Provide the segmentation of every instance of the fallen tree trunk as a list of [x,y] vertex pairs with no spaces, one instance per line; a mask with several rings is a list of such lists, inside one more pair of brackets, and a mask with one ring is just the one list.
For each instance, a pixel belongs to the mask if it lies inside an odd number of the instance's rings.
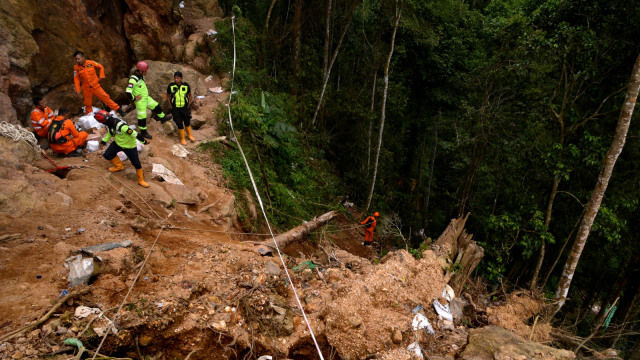
[[[339,211],[335,210],[321,215],[303,224],[275,237],[275,241],[279,248],[283,248],[296,241],[300,240],[315,230],[329,222],[339,214]],[[275,248],[274,239],[269,239],[258,244]]]
[[437,253],[447,259],[450,265],[445,276],[445,280],[452,287],[456,294],[460,293],[466,281],[484,256],[484,249],[472,240],[472,235],[467,233],[464,227],[469,215],[468,213],[464,218],[460,217],[452,220],[446,229],[431,247]]

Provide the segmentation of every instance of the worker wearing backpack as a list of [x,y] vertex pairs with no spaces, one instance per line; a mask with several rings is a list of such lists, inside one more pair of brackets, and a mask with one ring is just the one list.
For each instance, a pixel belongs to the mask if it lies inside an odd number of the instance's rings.
[[374,214],[368,217],[363,221],[359,224],[364,225],[365,225],[365,238],[363,244],[365,246],[367,246],[372,245],[373,239],[373,234],[374,230],[377,225],[377,218],[379,215],[378,211],[374,213]]
[[65,108],[60,108],[58,111],[58,116],[54,118],[49,126],[48,133],[48,141],[51,148],[54,152],[60,155],[75,156],[80,156],[83,154],[81,149],[85,147],[88,133],[84,131],[78,131],[72,121],[68,119],[69,111]]

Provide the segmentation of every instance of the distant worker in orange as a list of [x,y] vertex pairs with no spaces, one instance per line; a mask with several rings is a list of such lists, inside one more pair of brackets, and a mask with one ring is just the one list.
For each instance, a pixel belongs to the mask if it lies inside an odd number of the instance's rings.
[[73,122],[68,119],[69,111],[65,108],[60,108],[57,115],[49,126],[48,135],[49,144],[52,150],[59,155],[76,156],[82,156],[82,150],[86,145],[88,133],[84,131],[78,132]]
[[359,224],[364,225],[365,225],[365,236],[364,240],[363,245],[366,246],[372,245],[373,241],[373,234],[374,230],[377,225],[377,218],[380,214],[378,212],[374,212],[374,214],[368,217],[363,221]]
[[87,115],[93,111],[92,104],[94,94],[99,99],[107,106],[118,113],[119,116],[124,116],[125,114],[117,103],[115,103],[103,89],[100,84],[100,79],[105,78],[104,69],[103,65],[91,60],[87,60],[82,51],[77,51],[73,54],[76,64],[74,67],[74,74],[75,90],[78,96],[83,96],[83,100],[85,107],[84,113]]
[[30,116],[32,125],[34,132],[38,137],[43,138],[47,138],[48,134],[48,128],[49,124],[53,121],[54,115],[53,110],[46,106],[45,100],[41,97],[37,96],[33,98],[33,103],[35,107],[32,112]]

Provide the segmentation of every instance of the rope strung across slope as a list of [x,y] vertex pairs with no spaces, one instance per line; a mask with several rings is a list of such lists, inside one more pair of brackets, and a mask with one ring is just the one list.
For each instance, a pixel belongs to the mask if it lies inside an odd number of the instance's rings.
[[25,128],[20,126],[11,124],[3,120],[0,124],[0,134],[6,137],[10,137],[16,142],[20,141],[20,140],[24,141],[28,144],[33,147],[35,151],[39,153],[41,149],[35,136],[32,132]]
[[233,62],[231,84],[229,95],[229,101],[227,106],[228,110],[228,115],[231,132],[240,152],[249,176],[264,218],[272,238],[286,274],[292,289],[298,305],[312,338],[317,351],[321,360],[325,360],[323,356],[315,336],[292,281],[287,267],[281,252],[276,241],[270,224],[266,214],[263,202],[257,188],[256,183],[245,155],[234,131],[231,113],[231,102],[233,93],[234,81],[236,66],[236,50],[235,27],[235,16],[231,16],[233,39]]
[[[132,290],[140,276],[144,268],[144,267],[153,251],[154,248],[161,234],[164,229],[164,226],[162,226],[155,239],[137,274],[128,290],[128,291],[113,317],[111,324],[115,325],[117,319]],[[95,351],[93,357],[90,359],[95,360],[96,357],[110,332],[112,326],[107,326],[105,333],[99,345]],[[166,221],[170,218],[173,213],[171,213],[167,216]]]

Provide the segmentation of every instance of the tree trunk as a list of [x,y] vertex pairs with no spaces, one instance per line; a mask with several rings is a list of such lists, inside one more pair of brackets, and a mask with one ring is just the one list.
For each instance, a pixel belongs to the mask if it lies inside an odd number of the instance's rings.
[[[367,157],[367,165],[366,172],[367,178],[370,172],[371,152],[371,142],[373,126],[373,119],[370,119],[369,124],[368,138]],[[374,111],[375,98],[375,94],[377,78],[377,71],[374,71],[374,77],[372,87],[372,92],[370,110],[372,114]]]
[[[438,142],[438,128],[441,116],[441,112],[439,110],[438,115],[438,119],[436,123],[434,134],[434,148],[432,158],[430,171],[428,184],[427,189],[427,193],[424,210],[424,217],[428,220],[428,209],[430,198],[431,186],[432,182],[435,163],[436,154]],[[428,225],[428,221],[427,221],[426,225]]]
[[[335,210],[326,213],[288,231],[282,234],[275,236],[275,241],[278,247],[282,249],[283,248],[294,242],[302,239],[313,231],[326,224],[338,215],[339,215],[339,211]],[[261,242],[262,245],[266,246],[275,247],[274,240],[272,239]]]
[[612,144],[606,155],[595,187],[590,200],[586,208],[585,215],[566,263],[551,309],[550,315],[553,316],[560,310],[566,300],[569,288],[579,260],[587,240],[589,233],[599,209],[616,161],[624,147],[628,130],[640,87],[640,56],[638,56],[633,68],[629,85],[627,91],[626,98],[622,107],[620,117],[616,129]]
[[[456,294],[460,294],[465,282],[484,256],[484,249],[478,245],[472,239],[472,235],[468,234],[464,227],[469,215],[468,213],[464,218],[460,217],[452,220],[445,230],[431,247],[438,254],[448,259],[451,263],[450,270],[445,275],[445,280],[453,289]],[[458,269],[453,270],[455,264]]]
[[365,212],[368,212],[370,206],[374,191],[376,180],[383,133],[386,111],[386,105],[389,77],[389,69],[395,43],[395,39],[401,15],[401,10],[399,6],[398,0],[396,0],[396,12],[394,28],[392,35],[390,50],[387,59],[384,71],[384,81],[383,96],[381,110],[381,120],[379,130],[379,136],[375,159],[370,192],[368,196]]
[[[544,224],[547,232],[550,223],[553,205],[555,198],[557,194],[560,181],[561,180],[559,176],[556,176],[554,179],[551,192],[550,194],[546,211]],[[542,266],[545,254],[545,243],[542,239],[541,244],[539,258],[531,281],[530,288],[531,290],[535,289],[537,284],[538,280],[539,273]]]
[[333,0],[327,0],[326,16],[325,29],[324,50],[323,65],[323,79],[326,78],[329,62],[330,35],[330,27],[332,12],[332,4]]
[[302,27],[302,10],[303,0],[296,0],[294,6],[294,18],[293,23],[294,31],[293,48],[292,65],[292,69],[294,76],[297,76],[299,68],[299,63],[301,47]]
[[579,224],[582,217],[584,213],[582,213],[578,218],[574,226],[569,234],[566,238],[564,243],[551,267],[549,269],[543,281],[540,286],[540,288],[544,288],[545,287],[548,280],[556,266],[562,255],[567,245],[573,234],[573,233]]
[[272,0],[267,15],[265,23],[265,36],[267,32],[268,32],[270,19],[272,12],[277,0]]
[[349,13],[348,19],[337,45],[332,56],[331,62],[330,62],[324,78],[323,85],[321,92],[315,112],[312,120],[312,124],[315,124],[316,119],[320,109],[324,96],[328,82],[330,77],[331,71],[337,57],[340,48],[347,31],[349,27],[355,10],[359,1],[360,0],[354,0],[353,4]]

